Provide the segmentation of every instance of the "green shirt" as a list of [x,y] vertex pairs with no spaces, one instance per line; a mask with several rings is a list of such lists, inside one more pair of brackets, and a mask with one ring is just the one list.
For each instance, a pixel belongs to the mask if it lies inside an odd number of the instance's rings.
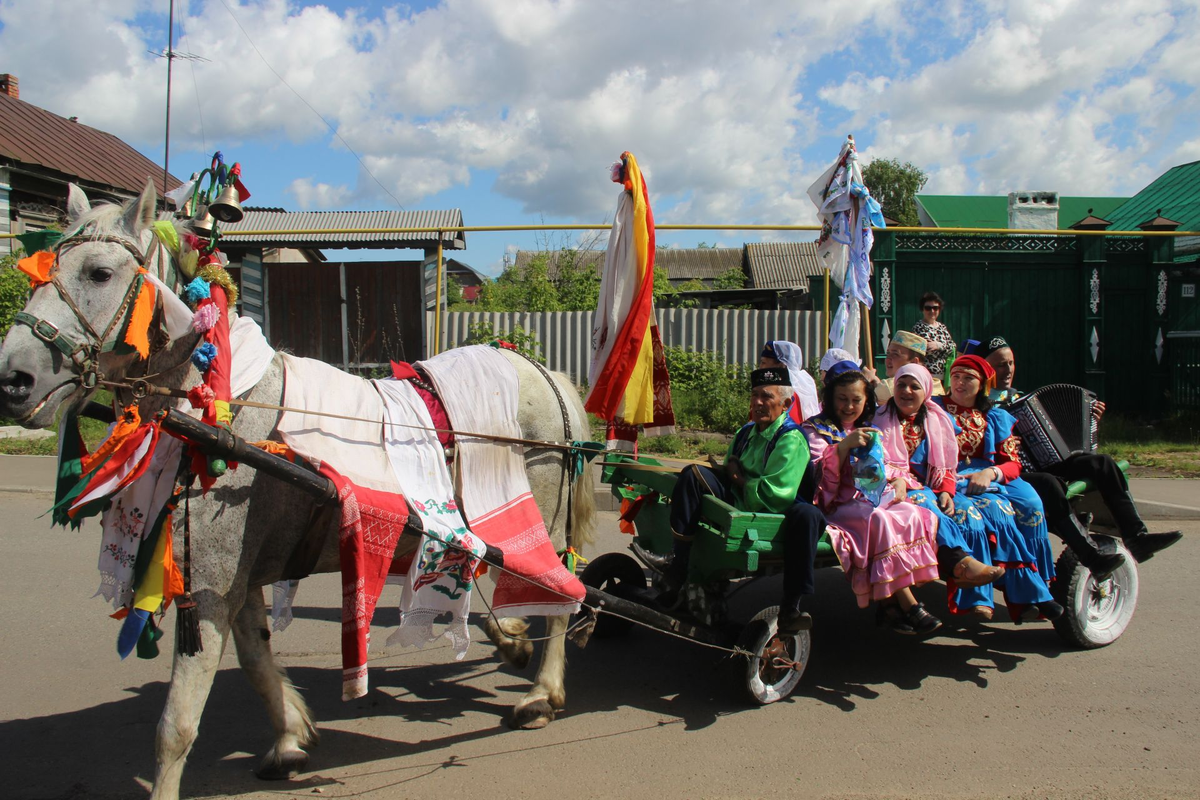
[[[782,433],[764,466],[764,455],[771,440],[787,418],[786,412],[763,431],[751,427],[739,460],[745,477],[744,487],[734,490],[738,501],[735,505],[744,511],[781,513],[793,504],[810,457],[809,450],[804,435],[798,428]],[[733,442],[725,455],[727,459],[733,456]]]

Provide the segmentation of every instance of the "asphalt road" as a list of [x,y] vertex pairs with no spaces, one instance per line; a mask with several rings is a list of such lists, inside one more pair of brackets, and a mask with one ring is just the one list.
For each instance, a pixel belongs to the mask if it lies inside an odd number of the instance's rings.
[[[524,691],[529,677],[500,666],[487,643],[473,644],[464,661],[456,663],[446,648],[372,655],[369,696],[353,703],[340,702],[338,578],[320,575],[301,584],[293,626],[273,639],[276,651],[314,710],[322,736],[306,774],[293,783],[263,783],[252,772],[271,740],[265,712],[227,652],[184,777],[184,796],[255,798],[302,797],[814,797],[1167,798],[1200,796],[1200,655],[1191,567],[1200,562],[1200,522],[1187,522],[1185,541],[1143,567],[1138,611],[1126,636],[1108,648],[1087,652],[1068,650],[1048,624],[947,626],[931,640],[915,641],[875,629],[871,613],[858,610],[840,573],[826,569],[819,582],[813,659],[797,693],[787,701],[754,710],[739,702],[720,655],[644,630],[621,640],[594,640],[584,652],[569,644],[568,710],[543,731],[508,731],[502,716]],[[0,643],[0,798],[143,798],[153,773],[153,736],[170,675],[170,659],[117,661],[114,644],[118,626],[95,593],[98,527],[64,532],[37,518],[48,506],[46,495],[0,493]],[[765,580],[738,594],[733,605],[746,615],[772,602],[778,584]],[[391,588],[377,612],[376,643],[398,619]],[[612,514],[604,515],[603,550],[625,546]],[[919,592],[935,613],[945,610],[940,585]]]

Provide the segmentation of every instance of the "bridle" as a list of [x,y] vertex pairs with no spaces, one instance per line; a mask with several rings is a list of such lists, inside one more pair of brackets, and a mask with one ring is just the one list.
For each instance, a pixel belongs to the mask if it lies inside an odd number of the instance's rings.
[[[100,370],[99,358],[101,354],[110,352],[119,344],[113,334],[124,321],[141,285],[135,274],[121,302],[102,333],[97,332],[55,273],[49,281],[72,312],[88,337],[86,341],[78,342],[53,323],[22,310],[15,315],[14,324],[27,324],[36,338],[60,351],[74,366],[79,382],[84,389],[93,389],[104,377]],[[115,236],[88,236],[79,234],[62,239],[53,250],[58,259],[67,248],[90,242],[106,242],[120,245],[128,251],[140,268],[144,269],[149,258],[149,250],[144,253],[130,240]],[[154,235],[151,245],[159,248],[161,259],[162,242]]]

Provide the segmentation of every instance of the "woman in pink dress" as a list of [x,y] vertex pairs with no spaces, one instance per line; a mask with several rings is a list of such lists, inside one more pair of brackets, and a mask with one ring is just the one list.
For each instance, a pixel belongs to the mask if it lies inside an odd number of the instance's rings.
[[824,512],[833,549],[848,577],[860,607],[867,607],[872,600],[881,602],[881,618],[889,617],[898,632],[928,634],[942,624],[917,601],[910,588],[938,579],[936,544],[937,519],[930,510],[894,499],[905,495],[902,478],[892,479],[877,508],[855,485],[849,453],[856,448],[869,446],[880,431],[870,426],[875,414],[875,404],[864,375],[853,362],[843,362],[830,369],[824,391],[822,413],[807,420],[802,427],[808,441],[812,460],[820,471],[815,503]]

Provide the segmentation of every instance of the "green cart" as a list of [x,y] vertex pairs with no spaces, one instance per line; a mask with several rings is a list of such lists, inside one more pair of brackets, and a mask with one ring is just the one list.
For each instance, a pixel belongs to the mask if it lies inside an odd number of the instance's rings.
[[[726,600],[732,582],[782,571],[782,542],[776,543],[783,515],[743,512],[709,495],[702,500],[700,530],[693,544],[688,579],[680,605],[670,611],[655,606],[651,584],[661,579],[657,571],[634,556],[670,554],[673,543],[669,524],[670,498],[678,473],[653,469],[664,465],[654,458],[611,455],[602,476],[616,497],[626,502],[626,518],[635,520],[636,534],[630,546],[632,554],[610,553],[593,558],[581,575],[591,601],[614,613],[597,617],[596,637],[621,635],[636,621],[706,643],[739,647],[747,656],[736,660],[738,685],[752,702],[764,705],[787,697],[798,686],[812,651],[810,631],[782,637],[777,634],[777,607],[764,608],[743,625],[730,620]],[[1104,582],[1097,583],[1068,548],[1057,560],[1053,592],[1067,612],[1053,624],[1072,646],[1094,648],[1115,642],[1128,625],[1136,607],[1138,588],[1136,564],[1107,524],[1112,522],[1096,513],[1092,534],[1101,550],[1124,552],[1127,563]],[[1067,493],[1082,514],[1089,507],[1104,508],[1088,484],[1076,481]],[[818,543],[817,568],[839,566],[826,532]]]

